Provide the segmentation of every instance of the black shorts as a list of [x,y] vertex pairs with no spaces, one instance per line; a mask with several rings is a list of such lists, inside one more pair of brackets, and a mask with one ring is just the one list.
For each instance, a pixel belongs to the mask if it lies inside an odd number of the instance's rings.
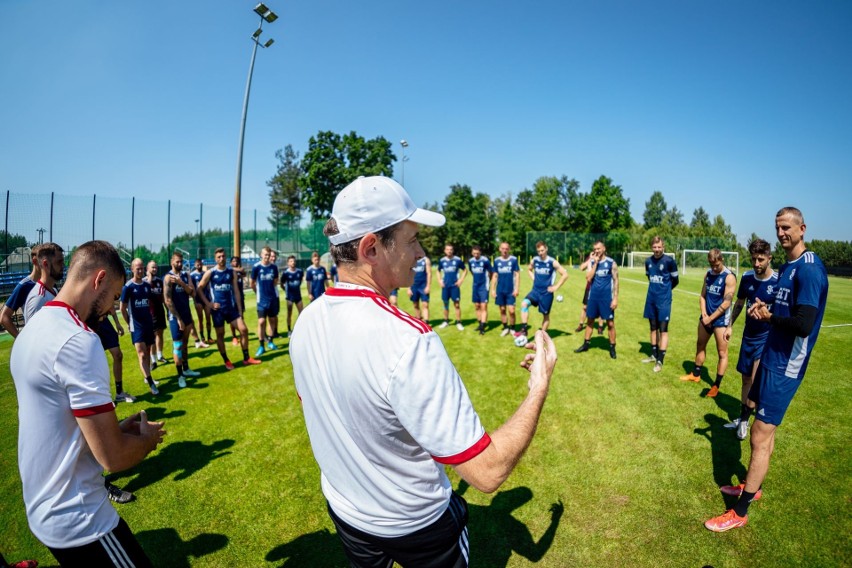
[[116,347],[119,347],[119,337],[116,330],[108,320],[105,317],[100,323],[96,333],[100,339],[104,350],[109,350]]
[[119,519],[119,523],[115,529],[93,542],[79,547],[64,549],[48,548],[61,566],[116,567],[122,568],[134,566],[138,568],[149,568],[153,565],[123,519]]
[[395,562],[401,566],[428,566],[436,568],[467,568],[469,559],[469,548],[467,524],[468,520],[468,511],[466,501],[461,497],[452,492],[448,508],[439,519],[430,525],[411,534],[399,537],[380,537],[363,532],[345,523],[328,506],[328,511],[343,545],[345,552],[353,567],[362,568],[388,568]]

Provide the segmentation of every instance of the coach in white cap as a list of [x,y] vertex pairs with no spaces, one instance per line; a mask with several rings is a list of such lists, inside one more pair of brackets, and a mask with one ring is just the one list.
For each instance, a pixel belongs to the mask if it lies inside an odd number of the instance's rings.
[[329,511],[350,562],[357,567],[418,566],[468,566],[467,507],[464,500],[453,492],[443,466],[449,465],[472,486],[484,492],[494,492],[509,475],[533,437],[557,357],[552,340],[540,331],[535,336],[535,354],[528,354],[522,364],[529,372],[529,393],[514,415],[491,435],[486,432],[462,382],[436,333],[425,323],[388,304],[388,295],[393,289],[412,285],[414,264],[425,255],[418,241],[418,225],[442,226],[444,215],[417,208],[404,189],[390,178],[378,177],[358,178],[338,194],[324,232],[329,238],[331,255],[339,270],[340,283],[307,307],[295,326],[289,348],[312,448],[321,470],[321,483]]

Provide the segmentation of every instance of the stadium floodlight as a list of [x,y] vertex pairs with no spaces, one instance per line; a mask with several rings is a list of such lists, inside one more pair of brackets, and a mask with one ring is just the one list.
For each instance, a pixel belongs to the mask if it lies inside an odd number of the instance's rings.
[[237,174],[235,194],[234,220],[233,224],[234,230],[233,255],[241,258],[241,229],[240,225],[241,209],[241,183],[245,130],[247,113],[253,70],[258,47],[268,48],[275,42],[272,38],[261,44],[258,39],[262,32],[263,22],[272,23],[279,17],[262,2],[256,5],[253,11],[260,16],[260,24],[257,30],[252,34],[251,39],[254,44],[251,57],[249,70],[244,99],[239,139],[237,163]]
[[401,171],[401,184],[404,188],[405,184],[404,180],[404,176],[405,162],[409,159],[405,155],[405,149],[410,145],[404,138],[400,142],[402,148]]

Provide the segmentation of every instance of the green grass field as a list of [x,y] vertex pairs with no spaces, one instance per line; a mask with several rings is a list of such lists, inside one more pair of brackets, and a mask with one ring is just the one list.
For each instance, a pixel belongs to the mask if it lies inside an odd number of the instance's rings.
[[[566,301],[555,304],[551,329],[560,357],[536,437],[514,473],[496,494],[484,495],[452,478],[470,504],[471,565],[483,567],[524,566],[534,562],[546,567],[700,566],[852,566],[852,484],[848,418],[852,412],[847,353],[852,341],[852,327],[828,327],[852,323],[852,281],[832,278],[824,323],[806,378],[780,428],[763,499],[751,507],[748,527],[723,534],[710,533],[701,523],[731,505],[716,488],[744,476],[750,449],[722,425],[739,412],[740,377],[734,372],[743,322],[738,322],[732,342],[730,369],[716,400],[703,397],[711,383],[708,375],[701,384],[679,382],[678,377],[692,367],[701,274],[692,270],[675,292],[669,349],[664,370],[658,374],[639,362],[648,351],[648,328],[642,312],[647,285],[642,271],[622,269],[617,327],[618,360],[609,359],[606,338],[595,335],[590,353],[574,354],[582,338],[572,331],[579,317],[582,275],[574,269],[562,291]],[[310,450],[284,339],[279,350],[265,355],[263,365],[226,372],[215,348],[191,351],[191,363],[203,376],[179,391],[172,364],[155,370],[162,394],[118,405],[119,418],[146,408],[151,419],[165,419],[169,433],[166,443],[136,468],[118,475],[116,484],[136,493],[137,501],[117,507],[157,566],[283,566],[330,567],[346,565],[319,487],[319,472]],[[439,331],[487,429],[493,431],[508,418],[526,393],[526,376],[518,366],[523,354],[508,338],[499,338],[498,309],[490,307],[491,328],[484,338],[476,334],[468,283],[463,289],[464,333],[452,327]],[[53,559],[27,528],[16,461],[17,405],[8,365],[12,341],[0,339],[0,433],[0,549],[9,559],[36,558],[49,567]],[[135,395],[146,393],[129,340],[123,337],[125,386]],[[440,292],[433,286],[432,324],[440,323]],[[253,297],[249,295],[248,323],[252,331],[252,354],[256,347]],[[714,373],[717,357],[711,342],[706,363]],[[564,504],[562,517],[551,515],[552,504]],[[228,345],[232,360],[240,360],[239,349]],[[522,292],[529,290],[531,280],[523,273]],[[537,326],[541,318],[534,310],[530,322]],[[412,308],[403,293],[400,307]]]

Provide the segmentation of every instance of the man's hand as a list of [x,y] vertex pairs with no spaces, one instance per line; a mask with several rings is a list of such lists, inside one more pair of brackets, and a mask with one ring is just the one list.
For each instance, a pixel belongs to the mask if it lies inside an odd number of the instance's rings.
[[748,316],[760,321],[769,321],[771,317],[771,313],[767,304],[764,303],[760,298],[756,298],[754,304],[748,309]]
[[116,322],[117,324],[117,333],[119,336],[123,336],[125,332],[123,327],[119,324],[121,323]]
[[163,428],[165,422],[148,422],[146,413],[143,409],[139,414],[139,421],[138,423],[139,435],[144,438],[148,439],[151,444],[149,452],[154,450],[163,440],[163,436],[168,433]]
[[535,354],[527,354],[521,364],[521,366],[529,371],[530,375],[528,386],[530,390],[541,388],[547,389],[558,357],[553,340],[544,332],[540,330],[535,333],[534,342],[527,344],[526,348],[535,350]]

